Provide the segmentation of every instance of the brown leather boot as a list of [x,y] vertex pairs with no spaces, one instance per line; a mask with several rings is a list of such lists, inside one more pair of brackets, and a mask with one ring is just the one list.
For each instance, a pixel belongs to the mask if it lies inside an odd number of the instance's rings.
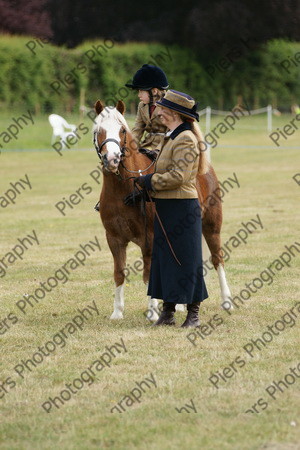
[[194,302],[196,303],[188,304],[187,307],[188,313],[185,322],[180,326],[184,328],[193,327],[195,328],[200,326],[199,315],[198,317],[199,312],[200,302]]
[[158,319],[153,325],[153,326],[166,325],[175,325],[175,320],[174,316],[176,304],[175,303],[167,302],[163,302],[163,309]]

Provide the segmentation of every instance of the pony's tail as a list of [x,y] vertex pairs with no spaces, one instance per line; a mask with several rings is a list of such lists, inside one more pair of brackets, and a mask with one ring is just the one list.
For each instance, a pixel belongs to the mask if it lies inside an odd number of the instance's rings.
[[201,176],[202,175],[207,173],[209,168],[209,163],[207,158],[206,151],[207,146],[205,145],[203,136],[199,126],[194,121],[192,124],[192,131],[196,137],[198,142],[198,146],[200,150],[199,164],[198,168],[198,172]]

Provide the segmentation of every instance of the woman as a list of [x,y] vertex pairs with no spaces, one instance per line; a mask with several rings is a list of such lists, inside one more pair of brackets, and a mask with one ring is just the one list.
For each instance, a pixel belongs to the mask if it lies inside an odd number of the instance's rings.
[[200,326],[199,317],[199,307],[201,302],[208,297],[203,275],[201,239],[202,235],[201,210],[196,189],[196,174],[205,172],[205,160],[201,132],[195,121],[198,117],[195,100],[187,94],[169,89],[164,98],[156,103],[161,121],[169,130],[162,144],[156,163],[155,172],[136,179],[136,183],[145,188],[155,200],[156,208],[159,218],[155,217],[154,230],[154,237],[148,294],[153,298],[163,299],[163,309],[158,320],[154,325],[175,325],[174,315],[176,303],[187,304],[188,315],[181,327],[196,327]]

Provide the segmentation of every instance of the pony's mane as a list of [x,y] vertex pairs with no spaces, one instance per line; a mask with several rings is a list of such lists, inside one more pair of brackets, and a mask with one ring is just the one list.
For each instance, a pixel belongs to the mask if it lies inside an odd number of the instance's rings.
[[99,132],[100,129],[108,122],[108,123],[113,121],[118,123],[123,126],[129,131],[129,127],[123,115],[115,108],[113,108],[108,106],[103,109],[103,110],[97,117],[95,120],[96,122],[93,129],[94,132]]

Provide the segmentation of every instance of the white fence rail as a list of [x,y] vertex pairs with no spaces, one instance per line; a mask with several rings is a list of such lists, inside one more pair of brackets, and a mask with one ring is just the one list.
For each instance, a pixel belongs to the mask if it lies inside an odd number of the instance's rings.
[[[198,112],[199,116],[206,116],[205,123],[205,135],[210,134],[211,126],[211,115],[231,116],[236,117],[240,110],[240,116],[243,116],[242,111],[247,111],[249,115],[245,117],[251,117],[251,116],[260,114],[267,113],[267,124],[266,129],[269,134],[272,130],[272,116],[273,110],[271,105],[261,108],[253,110],[248,110],[237,107],[230,111],[217,110],[213,109],[209,106],[203,109]],[[210,145],[206,144],[208,145],[207,152],[208,160],[211,161]]]

